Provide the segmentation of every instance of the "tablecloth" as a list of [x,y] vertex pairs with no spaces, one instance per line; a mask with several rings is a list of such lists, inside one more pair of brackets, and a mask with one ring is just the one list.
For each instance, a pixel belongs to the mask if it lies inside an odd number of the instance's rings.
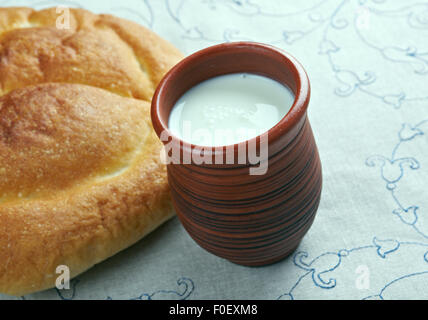
[[319,149],[323,166],[324,185],[321,203],[315,222],[295,253],[287,259],[274,265],[258,268],[238,266],[208,253],[196,245],[175,218],[135,245],[72,280],[70,290],[51,290],[26,296],[21,299],[399,299],[428,299],[428,53],[428,2],[381,0],[310,0],[306,1],[206,0],[39,1],[17,0],[1,0],[0,6],[31,6],[38,9],[60,5],[85,8],[98,13],[110,13],[133,20],[153,30],[187,54],[208,46],[227,41],[248,40],[269,43],[284,49],[296,57],[306,68],[312,84],[312,97],[309,109],[309,116]]

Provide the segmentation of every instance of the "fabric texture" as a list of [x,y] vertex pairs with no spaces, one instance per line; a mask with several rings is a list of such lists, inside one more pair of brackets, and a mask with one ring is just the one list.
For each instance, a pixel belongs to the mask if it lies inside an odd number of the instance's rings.
[[31,6],[38,9],[59,5],[72,5],[100,13],[110,13],[133,20],[150,28],[188,55],[207,46],[229,41],[248,40],[268,43],[284,49],[298,59],[307,70],[312,86],[312,97],[309,109],[309,116],[321,156],[324,180],[322,199],[314,224],[295,253],[284,261],[267,267],[249,268],[236,265],[207,253],[195,244],[175,218],[131,248],[98,265],[72,281],[70,290],[51,290],[23,297],[29,299],[325,299],[428,299],[428,271],[428,2],[389,0],[266,1],[246,0],[124,0],[119,3],[115,1],[54,1],[2,0],[1,6]]

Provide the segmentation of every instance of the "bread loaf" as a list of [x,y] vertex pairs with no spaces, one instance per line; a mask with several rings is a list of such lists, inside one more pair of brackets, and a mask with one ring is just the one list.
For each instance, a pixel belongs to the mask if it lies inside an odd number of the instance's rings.
[[72,278],[105,259],[130,246],[171,217],[173,213],[170,201],[165,168],[159,157],[161,145],[152,129],[150,119],[150,100],[157,84],[168,69],[181,59],[181,54],[171,45],[150,31],[132,22],[109,15],[96,15],[82,9],[70,9],[70,26],[64,29],[57,28],[58,15],[55,8],[39,11],[28,8],[0,8],[0,275],[0,292],[12,295],[21,295],[50,288],[55,285],[57,265],[68,265]]

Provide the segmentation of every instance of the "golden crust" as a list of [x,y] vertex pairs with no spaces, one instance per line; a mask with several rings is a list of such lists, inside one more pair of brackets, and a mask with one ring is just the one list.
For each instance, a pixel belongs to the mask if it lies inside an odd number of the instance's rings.
[[72,278],[101,261],[130,246],[171,217],[173,211],[170,201],[165,167],[160,162],[161,145],[150,124],[150,100],[155,87],[167,70],[182,57],[175,48],[146,29],[134,23],[108,15],[96,15],[84,10],[71,9],[70,30],[60,30],[54,27],[58,16],[54,9],[37,11],[27,8],[0,8],[0,82],[2,95],[0,99],[0,292],[15,295],[21,295],[53,287],[55,283],[57,265],[68,265]]
[[105,89],[123,96],[146,100],[150,100],[157,84],[170,67],[181,58],[181,54],[171,45],[148,30],[134,23],[109,15],[96,15],[81,9],[70,10],[70,29],[56,29],[58,15],[54,8],[36,12],[27,8],[0,8],[0,82],[2,93],[6,94],[12,90],[33,84],[51,82],[61,82],[85,84]]

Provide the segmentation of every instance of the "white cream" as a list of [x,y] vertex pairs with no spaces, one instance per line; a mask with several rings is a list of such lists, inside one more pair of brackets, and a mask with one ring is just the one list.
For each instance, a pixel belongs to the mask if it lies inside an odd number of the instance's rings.
[[174,106],[169,119],[169,128],[173,135],[186,142],[201,146],[225,146],[248,140],[266,132],[277,124],[289,111],[294,101],[294,96],[291,90],[278,82],[266,77],[253,74],[238,73],[219,76],[205,81],[192,88],[183,95]]

